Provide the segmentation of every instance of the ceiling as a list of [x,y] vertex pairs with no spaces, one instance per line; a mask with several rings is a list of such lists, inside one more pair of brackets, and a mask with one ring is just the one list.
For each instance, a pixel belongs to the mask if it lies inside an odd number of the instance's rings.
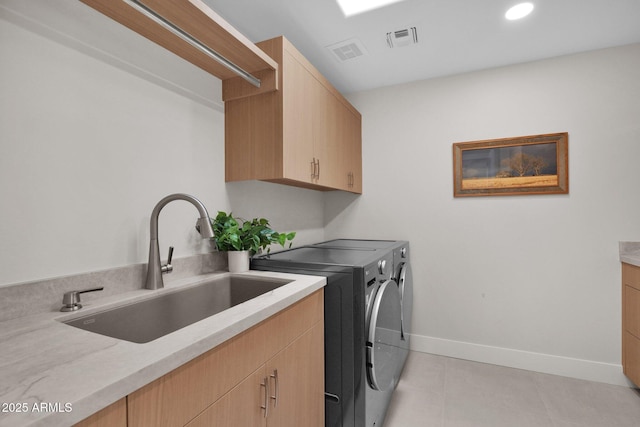
[[[503,17],[507,9],[520,0],[405,0],[365,13],[345,18],[335,0],[202,0],[247,37],[255,42],[284,34],[341,92],[348,93],[413,81],[457,74],[603,48],[640,42],[640,0],[530,0],[535,6],[533,13],[520,21],[508,21]],[[365,54],[345,61],[338,60],[327,46],[354,39],[364,47]],[[392,49],[387,46],[387,33],[411,27],[417,28],[418,43]]]

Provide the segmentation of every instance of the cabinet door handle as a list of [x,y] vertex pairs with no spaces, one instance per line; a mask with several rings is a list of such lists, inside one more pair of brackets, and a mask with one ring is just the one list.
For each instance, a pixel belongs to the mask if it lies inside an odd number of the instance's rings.
[[279,393],[279,388],[278,373],[277,369],[272,372],[274,373],[269,376],[274,379],[275,387],[275,394],[270,398],[275,401],[274,402],[274,408],[278,407],[277,406]]
[[268,377],[264,377],[263,382],[259,385],[264,388],[264,405],[260,407],[262,408],[260,409],[264,409],[264,418],[268,418],[269,407],[268,402],[269,404],[269,384]]
[[320,175],[320,164],[319,160],[314,157],[311,163],[311,178],[312,180],[316,179],[315,180],[319,179]]

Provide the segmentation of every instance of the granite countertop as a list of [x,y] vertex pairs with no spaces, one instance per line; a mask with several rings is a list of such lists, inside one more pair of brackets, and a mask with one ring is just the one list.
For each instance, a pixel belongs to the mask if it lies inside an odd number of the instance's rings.
[[640,242],[619,242],[619,247],[620,261],[629,264],[640,267]]
[[88,304],[79,312],[71,313],[51,312],[36,314],[0,322],[0,426],[70,426],[253,326],[324,286],[327,282],[324,277],[269,272],[249,271],[246,275],[287,279],[292,282],[265,294],[145,344],[138,344],[109,337],[71,327],[60,322],[106,308],[149,296],[150,292],[164,292],[221,277],[230,273],[214,273],[184,279],[156,291],[139,290],[100,299]]

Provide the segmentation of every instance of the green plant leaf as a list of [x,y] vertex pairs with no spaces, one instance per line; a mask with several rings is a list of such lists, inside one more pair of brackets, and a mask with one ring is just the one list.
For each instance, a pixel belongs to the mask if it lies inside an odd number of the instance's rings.
[[271,244],[280,244],[283,248],[288,241],[290,248],[296,232],[280,233],[270,228],[269,221],[264,218],[255,218],[248,221],[233,217],[232,213],[228,214],[220,210],[215,219],[211,219],[216,247],[221,251],[233,251],[248,250],[253,254],[265,249],[269,252]]

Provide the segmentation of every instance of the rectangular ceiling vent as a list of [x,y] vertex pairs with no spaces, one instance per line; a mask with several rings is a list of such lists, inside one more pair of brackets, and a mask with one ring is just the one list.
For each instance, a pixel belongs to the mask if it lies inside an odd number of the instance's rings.
[[335,57],[338,61],[343,62],[362,56],[367,54],[366,50],[363,45],[359,40],[354,38],[330,45],[326,47]]
[[417,31],[416,27],[412,27],[400,30],[387,33],[387,43],[390,48],[400,47],[412,45],[418,43]]

